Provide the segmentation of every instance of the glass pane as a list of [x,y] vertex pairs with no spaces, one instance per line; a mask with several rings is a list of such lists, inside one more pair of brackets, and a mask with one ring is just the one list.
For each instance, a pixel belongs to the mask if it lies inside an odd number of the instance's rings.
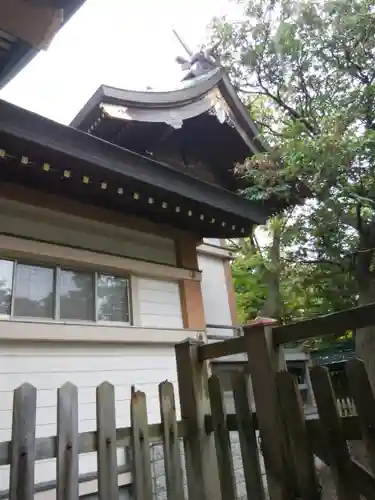
[[102,321],[106,321],[129,322],[129,309],[128,304],[129,284],[128,280],[129,279],[105,275],[99,275],[97,283],[98,287],[97,292],[98,314],[98,320]]
[[21,317],[53,318],[54,298],[54,270],[49,268],[19,264],[16,265],[13,315]]
[[59,295],[60,301],[60,319],[79,320],[84,320],[93,321],[95,317],[94,312],[94,275],[90,273],[79,272],[66,270],[61,270]]
[[10,315],[11,305],[12,288],[13,278],[14,262],[4,260],[0,260],[0,315]]

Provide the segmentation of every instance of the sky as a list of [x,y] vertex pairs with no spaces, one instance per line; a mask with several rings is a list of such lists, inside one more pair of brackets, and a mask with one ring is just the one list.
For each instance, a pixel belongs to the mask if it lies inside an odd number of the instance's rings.
[[176,29],[187,44],[195,51],[205,39],[206,28],[212,17],[224,14],[230,9],[230,0],[121,0],[87,0],[85,5],[77,12],[53,40],[47,51],[42,52],[0,92],[0,97],[19,106],[64,124],[68,124],[102,83],[120,88],[144,90],[148,85],[154,88],[167,90],[176,87],[183,74],[175,60],[176,55],[186,55],[172,32],[172,28]]

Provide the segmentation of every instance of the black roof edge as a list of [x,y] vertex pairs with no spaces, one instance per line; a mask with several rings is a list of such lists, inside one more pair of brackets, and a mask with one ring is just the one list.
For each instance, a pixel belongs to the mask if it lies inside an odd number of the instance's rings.
[[174,193],[211,207],[242,218],[257,224],[264,224],[269,214],[268,210],[236,194],[173,169],[167,165],[123,148],[68,126],[62,125],[53,121],[30,112],[4,101],[0,100],[0,132],[37,144],[42,147],[53,149],[61,153],[98,166],[108,169],[153,186],[169,191],[173,188]]
[[69,126],[82,131],[81,127],[83,123],[90,113],[97,107],[101,104],[105,95],[104,90],[104,85],[101,85],[94,93],[84,106],[73,119],[70,123]]

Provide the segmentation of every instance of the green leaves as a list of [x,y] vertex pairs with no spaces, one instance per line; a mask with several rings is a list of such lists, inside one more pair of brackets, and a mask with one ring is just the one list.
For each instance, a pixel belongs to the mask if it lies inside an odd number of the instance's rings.
[[236,168],[238,174],[248,181],[242,193],[250,199],[265,202],[271,198],[295,204],[297,198],[301,206],[278,217],[285,221],[277,234],[272,227],[275,221],[270,221],[272,236],[266,245],[239,251],[239,260],[232,264],[242,316],[248,317],[272,300],[272,307],[283,319],[327,312],[354,305],[361,293],[367,296],[375,277],[375,16],[373,0],[327,0],[323,1],[305,0],[252,0],[238,2],[238,20],[215,19],[210,33],[213,39],[221,38],[222,61],[237,88],[242,90],[241,96],[270,146],[269,153],[250,158]]

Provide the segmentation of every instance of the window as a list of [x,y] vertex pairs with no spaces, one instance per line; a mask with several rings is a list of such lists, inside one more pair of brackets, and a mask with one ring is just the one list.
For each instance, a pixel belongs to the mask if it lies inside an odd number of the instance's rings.
[[21,317],[29,317],[50,318],[54,318],[54,270],[49,268],[19,264],[15,267],[13,315]]
[[60,318],[70,320],[82,320],[93,321],[95,318],[95,297],[94,290],[95,286],[94,279],[94,274],[64,270],[60,270],[60,284],[58,293],[60,309]]
[[58,267],[47,267],[4,260],[0,260],[0,315],[10,317],[52,319],[66,321],[80,321],[130,323],[130,292],[129,279],[124,277],[65,269]]
[[105,275],[99,275],[97,282],[97,293],[98,315],[98,320],[105,321],[130,322],[129,307],[129,303],[128,299],[129,295],[128,280],[123,278]]

